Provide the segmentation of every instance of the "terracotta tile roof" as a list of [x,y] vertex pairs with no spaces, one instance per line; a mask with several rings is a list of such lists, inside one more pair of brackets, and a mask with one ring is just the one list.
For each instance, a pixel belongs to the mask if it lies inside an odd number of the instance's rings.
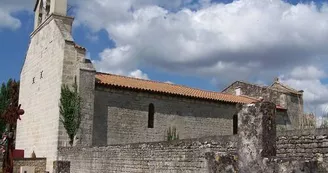
[[74,47],[80,49],[85,50],[87,49],[75,43],[74,46]]
[[116,75],[110,74],[100,73],[96,73],[96,83],[101,85],[118,87],[138,90],[166,94],[170,94],[180,96],[190,97],[200,99],[219,101],[234,103],[251,103],[259,101],[248,97],[240,96],[236,96],[217,92],[209,91],[202,90],[180,85],[166,83],[153,81],[134,78]]

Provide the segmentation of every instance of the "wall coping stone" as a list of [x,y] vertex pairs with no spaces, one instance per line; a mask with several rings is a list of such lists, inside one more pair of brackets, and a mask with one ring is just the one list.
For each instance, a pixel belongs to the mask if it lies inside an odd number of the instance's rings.
[[[167,147],[185,146],[186,147],[187,145],[192,146],[209,145],[213,144],[216,145],[220,144],[224,145],[228,145],[232,143],[237,143],[238,139],[238,135],[227,135],[225,136],[216,136],[206,137],[200,138],[186,139],[171,141],[150,142],[146,143],[140,143],[122,144],[110,145],[102,147],[101,146],[97,147],[59,147],[57,148],[61,151],[67,150],[79,150],[89,148],[97,149],[116,148],[127,148],[131,149],[146,148]],[[237,146],[232,146],[232,148],[236,147]]]
[[33,161],[36,160],[34,161],[41,160],[46,160],[46,158],[14,158],[14,161]]
[[281,131],[277,131],[277,137],[288,136],[299,136],[316,135],[328,135],[328,128],[317,128],[315,129],[303,129],[293,130]]

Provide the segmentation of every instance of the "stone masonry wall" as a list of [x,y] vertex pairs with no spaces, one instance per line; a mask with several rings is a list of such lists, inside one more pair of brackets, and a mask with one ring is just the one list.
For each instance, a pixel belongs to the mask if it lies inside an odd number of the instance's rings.
[[[97,87],[95,97],[95,104],[93,144],[97,146],[103,146],[113,144],[120,144],[142,142],[166,141],[166,131],[171,127],[176,127],[179,135],[180,139],[197,138],[206,136],[221,135],[231,135],[233,132],[233,115],[237,113],[236,106],[232,104],[213,102],[203,102],[185,98],[171,97],[142,92],[137,92],[128,90],[103,88]],[[148,128],[148,105],[153,102],[155,108],[154,121],[154,128]]]
[[70,161],[71,165],[70,173],[113,173],[117,172],[134,173],[151,173],[158,172],[165,173],[180,172],[197,173],[208,172],[212,165],[208,161],[208,153],[216,153],[213,157],[218,159],[221,155],[226,155],[230,153],[235,153],[236,148],[236,136],[225,136],[221,137],[211,137],[198,139],[167,142],[136,144],[120,145],[103,147],[85,148],[59,148],[59,159],[65,161]]
[[[248,173],[253,172],[264,173],[324,173],[328,172],[328,163],[326,160],[326,152],[327,129],[319,129],[304,131],[293,131],[279,132],[277,137],[275,125],[275,104],[268,102],[260,102],[241,106],[237,105],[240,111],[238,114],[239,120],[238,125],[240,126],[238,135],[231,136],[211,137],[163,142],[146,143],[119,145],[115,145],[104,147],[82,148],[78,147],[68,148],[59,148],[59,156],[58,166],[56,166],[56,173],[69,171],[73,173],[96,173],[100,172],[109,173],[113,172],[136,173],[154,173],[152,172],[165,173],[179,172],[188,173],[229,173],[233,172]],[[306,151],[312,151],[311,153],[303,152],[302,147]],[[289,153],[283,156],[281,151]],[[285,144],[290,151],[285,151]],[[311,155],[307,157],[301,157],[301,155]]]
[[38,157],[47,157],[47,168],[51,173],[53,161],[57,160],[57,150],[58,146],[68,146],[68,135],[59,120],[60,116],[59,109],[59,102],[62,84],[73,84],[75,78],[79,78],[79,71],[83,58],[77,49],[71,34],[71,30],[73,18],[51,14],[52,15],[31,34],[31,41],[24,64],[22,69],[20,81],[21,80],[19,101],[25,111],[24,117],[18,122],[17,129],[16,148],[24,150],[28,157],[34,151]]
[[328,129],[314,129],[287,131],[283,131],[278,133],[277,142],[277,157],[284,159],[297,159],[310,160],[314,160],[320,157],[326,159],[328,158]]
[[20,167],[23,166],[27,166],[34,167],[35,169],[35,173],[45,173],[46,169],[46,158],[39,158],[35,159],[14,159],[14,173],[19,173],[20,171]]
[[225,93],[235,94],[235,91],[236,87],[240,87],[243,95],[244,95],[256,98],[262,97],[265,101],[270,101],[285,108],[287,108],[287,114],[289,119],[283,121],[287,124],[286,129],[291,129],[295,128],[296,129],[299,127],[300,123],[300,118],[303,113],[303,100],[302,95],[300,95],[278,91],[277,89],[273,89],[269,87],[264,87],[252,84],[250,84],[243,82],[236,82],[223,91]]
[[32,34],[30,43],[24,65],[21,72],[20,82],[20,92],[19,101],[25,111],[25,113],[21,121],[18,121],[17,129],[16,146],[17,149],[23,149],[25,152],[27,157],[30,157],[33,151],[35,151],[37,157],[47,157],[49,168],[51,168],[52,161],[56,159],[57,154],[58,140],[59,112],[59,106],[60,90],[62,82],[64,51],[65,42],[55,19],[51,20],[49,19],[41,26],[42,29]]

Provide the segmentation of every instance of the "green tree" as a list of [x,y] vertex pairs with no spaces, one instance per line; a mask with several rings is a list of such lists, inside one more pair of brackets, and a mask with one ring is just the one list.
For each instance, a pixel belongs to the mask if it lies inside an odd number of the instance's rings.
[[[7,83],[2,83],[0,90],[0,115],[2,115],[11,103],[11,100],[13,93],[14,95],[13,90],[12,88],[13,84],[17,84],[18,88],[19,87],[19,83],[12,79],[9,79]],[[1,134],[5,131],[6,127],[6,125],[3,119],[0,119],[0,132]],[[17,98],[13,99],[18,101],[18,93],[15,97],[17,97]],[[18,102],[16,103],[12,103],[14,104],[18,104]]]
[[75,135],[76,135],[81,123],[80,104],[80,98],[79,94],[77,90],[77,86],[76,82],[72,85],[73,90],[72,91],[68,85],[63,85],[61,89],[60,108],[60,112],[61,116],[60,120],[63,124],[65,128],[70,140],[69,143],[72,147],[73,144]]

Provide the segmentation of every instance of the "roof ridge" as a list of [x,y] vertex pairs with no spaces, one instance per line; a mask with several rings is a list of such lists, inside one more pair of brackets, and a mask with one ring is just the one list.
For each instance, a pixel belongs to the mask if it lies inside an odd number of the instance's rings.
[[295,92],[298,93],[299,91],[287,85],[280,82],[274,82],[271,86],[271,88],[274,84],[278,84],[287,89]]
[[209,92],[219,94],[231,96],[234,96],[239,97],[237,96],[232,94],[219,92],[215,91],[208,90],[192,87],[180,84],[174,84],[158,81],[147,79],[149,80],[145,79],[138,78],[127,76],[121,75],[109,73],[101,72],[97,72],[97,74],[110,75],[119,77],[132,79],[134,80],[145,81],[149,82],[162,84],[174,86],[178,86],[182,87],[196,90],[201,91]]
[[248,82],[241,80],[237,80],[231,84],[223,89],[222,92],[223,92],[233,85],[234,84],[238,82],[246,84],[255,86],[264,88],[268,88],[270,87],[266,85],[264,86],[263,86],[256,84]]
[[270,86],[266,85],[262,86],[258,84],[247,82],[242,80],[238,80],[237,82],[241,82],[247,84],[260,87],[264,88],[268,88]]

